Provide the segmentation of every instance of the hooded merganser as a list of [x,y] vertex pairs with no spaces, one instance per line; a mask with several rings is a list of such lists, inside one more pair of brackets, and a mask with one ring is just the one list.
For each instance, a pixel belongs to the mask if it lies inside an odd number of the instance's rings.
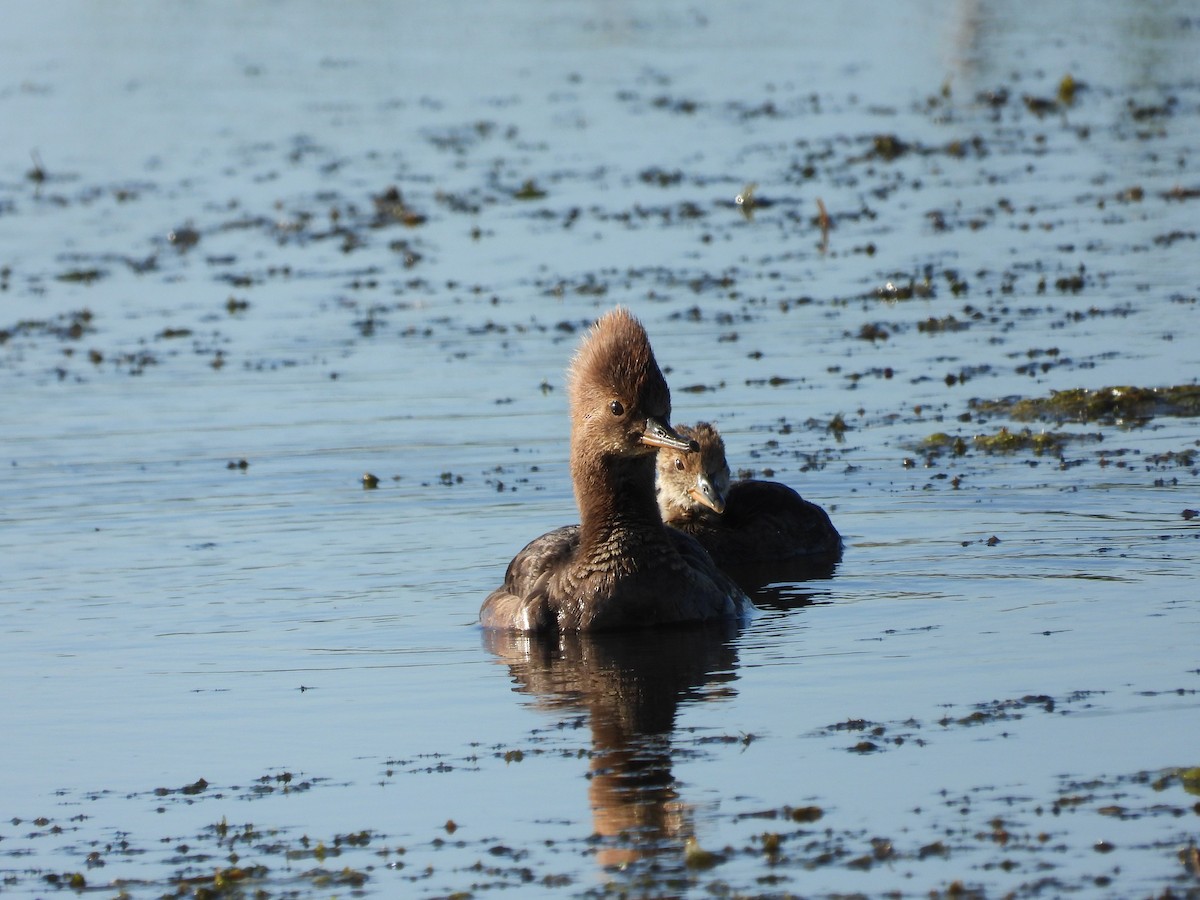
[[557,529],[530,542],[509,564],[503,584],[483,602],[479,619],[485,627],[527,632],[607,630],[743,617],[753,608],[748,598],[713,562],[694,538],[663,525],[655,500],[655,452],[661,447],[685,455],[696,447],[669,427],[670,395],[643,327],[631,313],[618,306],[597,321],[575,355],[569,371],[569,403],[571,419],[570,469],[581,523]]
[[841,537],[823,508],[806,500],[788,486],[775,482],[748,480],[731,483],[723,439],[712,425],[703,421],[694,427],[678,426],[678,434],[698,444],[700,452],[682,453],[666,448],[659,450],[656,491],[662,521],[697,538],[722,570],[740,574],[748,569],[792,562],[831,566],[840,560],[843,545]]

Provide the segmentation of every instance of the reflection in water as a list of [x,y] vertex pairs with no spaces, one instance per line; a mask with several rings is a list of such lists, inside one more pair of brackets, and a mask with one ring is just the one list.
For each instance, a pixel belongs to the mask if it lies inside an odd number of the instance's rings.
[[800,571],[793,567],[787,574],[777,574],[776,578],[767,578],[748,584],[740,581],[758,610],[784,611],[795,610],[827,600],[831,586],[826,583],[835,577],[836,564],[829,564],[819,569],[810,567]]
[[680,701],[711,695],[710,686],[734,681],[736,653],[732,640],[737,627],[725,624],[635,633],[544,636],[485,631],[484,645],[509,667],[518,691],[533,695],[539,708],[587,713],[592,737],[589,794],[595,832],[606,839],[598,857],[603,866],[625,865],[640,860],[673,855],[681,864],[683,844],[694,831],[687,806],[678,797],[672,771],[672,731]]
[[977,0],[960,0],[946,9],[941,46],[943,60],[950,72],[970,84],[976,76],[982,52],[980,45],[980,35],[983,13]]
[[833,579],[841,561],[841,554],[835,559],[816,559],[803,557],[727,567],[723,570],[737,582],[752,600],[756,608],[778,610],[796,609],[814,603],[817,597],[828,592],[828,586],[823,583]]
[[[1072,3],[1012,5],[985,3],[980,0],[956,0],[952,3],[933,7],[939,24],[938,47],[940,58],[951,75],[953,90],[965,99],[994,89],[1010,80],[1012,71],[1026,62],[1030,42],[1040,34],[1068,34],[1085,5]],[[1104,54],[1104,80],[1143,89],[1191,77],[1194,67],[1195,29],[1189,23],[1194,10],[1185,2],[1142,3],[1137,0],[1113,0],[1086,5],[1090,33],[1087,42]],[[1062,54],[1058,70],[1052,67],[1043,72],[1031,65],[1028,73],[1041,90],[1066,74],[1087,75],[1102,68],[1095,63],[1089,64],[1070,54]]]

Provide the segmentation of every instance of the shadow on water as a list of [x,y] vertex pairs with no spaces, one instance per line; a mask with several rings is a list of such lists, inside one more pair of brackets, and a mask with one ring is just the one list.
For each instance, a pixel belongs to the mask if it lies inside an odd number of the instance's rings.
[[550,637],[485,631],[484,645],[509,668],[516,691],[533,696],[534,706],[552,712],[585,713],[591,733],[588,797],[595,833],[605,845],[596,856],[603,867],[649,863],[657,870],[690,859],[683,850],[695,831],[687,802],[681,798],[672,770],[673,756],[672,738],[678,711],[683,702],[703,698],[717,684],[725,697],[737,676],[736,625],[722,625],[627,634],[570,634]]

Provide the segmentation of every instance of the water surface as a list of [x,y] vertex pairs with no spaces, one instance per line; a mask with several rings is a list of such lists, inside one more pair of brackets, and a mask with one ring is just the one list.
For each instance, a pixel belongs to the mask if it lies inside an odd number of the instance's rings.
[[[0,428],[7,472],[0,512],[5,746],[0,774],[0,862],[7,894],[37,897],[64,885],[149,897],[203,890],[271,895],[480,896],[518,886],[522,896],[1010,893],[1185,894],[1197,889],[1197,532],[1196,343],[1200,21],[1187,3],[839,4],[813,9],[764,1],[748,5],[497,3],[461,8],[70,4],[12,12],[0,42],[0,113],[9,126],[0,165]],[[787,482],[830,511],[848,546],[833,578],[764,590],[757,619],[741,631],[545,644],[481,634],[476,610],[524,541],[576,518],[569,482],[563,372],[586,324],[618,302],[642,317],[673,389],[675,422],[711,419],[723,429],[734,469]],[[1111,403],[1082,420],[1053,405],[1030,421],[994,401],[1119,387],[1174,388],[1149,407]]]

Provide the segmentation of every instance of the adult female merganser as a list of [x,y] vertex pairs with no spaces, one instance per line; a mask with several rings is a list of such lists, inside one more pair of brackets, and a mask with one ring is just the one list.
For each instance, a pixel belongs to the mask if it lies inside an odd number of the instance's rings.
[[830,569],[841,557],[843,540],[823,508],[806,500],[788,486],[775,482],[748,480],[731,483],[723,439],[712,425],[703,421],[694,427],[678,426],[679,435],[698,444],[699,452],[682,453],[668,448],[659,451],[656,490],[662,521],[697,538],[722,570],[738,576],[741,583],[755,580],[739,577],[748,570],[798,563],[817,569]]
[[569,402],[571,421],[570,467],[581,523],[552,531],[530,542],[509,564],[503,584],[483,602],[479,619],[485,627],[527,632],[608,630],[744,617],[753,607],[744,593],[720,571],[695,539],[663,525],[655,500],[655,452],[661,447],[685,455],[695,447],[669,427],[670,395],[643,327],[629,311],[617,307],[598,320],[576,353],[569,370]]

